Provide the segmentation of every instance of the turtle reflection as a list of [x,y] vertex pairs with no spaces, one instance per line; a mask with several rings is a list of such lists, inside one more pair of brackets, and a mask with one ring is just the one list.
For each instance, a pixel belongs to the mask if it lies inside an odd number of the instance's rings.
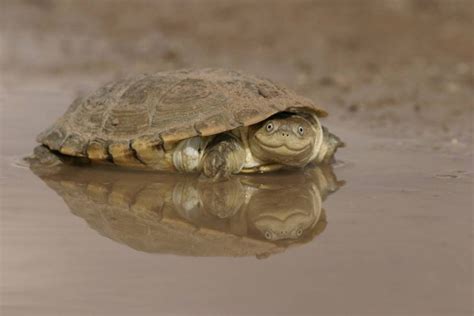
[[86,221],[89,226],[103,235],[137,250],[154,253],[168,253],[193,256],[244,256],[255,255],[260,258],[283,251],[291,245],[306,243],[322,232],[326,225],[325,212],[321,202],[331,193],[336,191],[343,182],[337,180],[330,166],[307,169],[303,172],[282,172],[270,174],[235,177],[227,182],[214,183],[192,176],[121,171],[106,169],[77,167],[65,165],[48,171],[33,164],[32,169],[45,183],[62,197],[72,212]]

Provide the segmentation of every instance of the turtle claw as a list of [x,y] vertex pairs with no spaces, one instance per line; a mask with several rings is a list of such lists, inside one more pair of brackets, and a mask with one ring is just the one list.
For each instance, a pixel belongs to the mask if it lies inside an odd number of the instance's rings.
[[204,162],[203,169],[203,173],[206,177],[214,182],[222,181],[229,179],[232,173],[227,162],[225,152],[221,152],[217,150],[213,150],[207,154]]
[[233,173],[238,173],[240,170],[245,157],[244,156],[244,152],[241,146],[235,138],[228,136],[213,145],[209,149],[204,156],[202,169],[205,176],[211,179],[215,182],[226,180],[230,178]]

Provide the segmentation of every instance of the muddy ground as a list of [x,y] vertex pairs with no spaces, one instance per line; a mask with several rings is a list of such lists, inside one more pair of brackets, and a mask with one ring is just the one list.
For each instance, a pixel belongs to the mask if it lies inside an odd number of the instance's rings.
[[19,89],[31,86],[45,85],[75,94],[88,91],[99,84],[121,76],[187,67],[224,67],[245,70],[281,82],[327,107],[332,114],[346,126],[396,138],[407,137],[416,140],[427,137],[429,144],[422,145],[437,147],[450,143],[470,151],[472,140],[472,104],[474,81],[472,67],[474,7],[470,1],[258,1],[66,1],[59,0],[29,1],[4,0],[2,4],[2,79],[4,88]]
[[[0,307],[7,315],[38,315],[223,314],[250,315],[275,314],[311,315],[472,315],[472,228],[473,192],[474,6],[472,0],[435,1],[386,0],[376,1],[207,1],[130,1],[4,0],[0,2],[1,158],[1,256]],[[244,70],[278,81],[321,104],[331,115],[323,122],[349,145],[338,153],[337,177],[348,182],[325,202],[328,226],[315,241],[266,259],[196,258],[142,254],[99,235],[70,211],[61,198],[18,161],[35,146],[35,136],[64,112],[72,99],[118,77],[190,67],[221,67]]]

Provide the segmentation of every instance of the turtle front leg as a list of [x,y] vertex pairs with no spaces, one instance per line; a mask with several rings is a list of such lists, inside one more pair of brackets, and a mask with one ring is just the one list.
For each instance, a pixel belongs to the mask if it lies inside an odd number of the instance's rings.
[[345,143],[341,141],[341,139],[328,131],[326,127],[323,126],[323,142],[320,149],[318,154],[315,160],[316,163],[331,163],[335,161],[334,155],[338,148],[345,147]]
[[244,165],[245,159],[245,151],[241,142],[233,134],[223,134],[215,137],[211,143],[207,147],[203,157],[202,167],[202,171],[205,176],[214,180],[221,180],[229,178],[233,174],[239,173]]

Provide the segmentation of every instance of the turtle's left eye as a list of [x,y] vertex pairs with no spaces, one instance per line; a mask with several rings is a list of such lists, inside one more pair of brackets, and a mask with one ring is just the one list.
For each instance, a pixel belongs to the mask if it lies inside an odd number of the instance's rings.
[[304,127],[300,126],[298,128],[298,132],[302,137],[304,134]]
[[273,238],[273,234],[271,232],[267,231],[265,231],[264,235],[267,240],[272,240]]

